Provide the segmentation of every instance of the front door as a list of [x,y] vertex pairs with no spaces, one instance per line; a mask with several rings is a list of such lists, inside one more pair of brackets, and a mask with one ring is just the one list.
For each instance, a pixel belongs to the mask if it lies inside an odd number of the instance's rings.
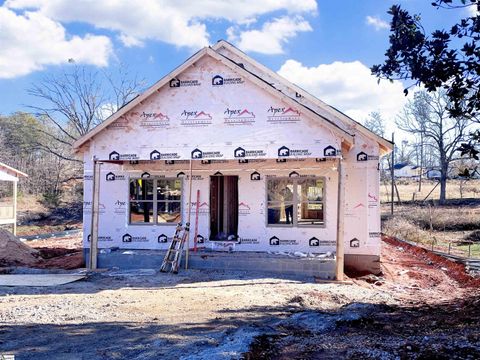
[[238,176],[215,176],[210,176],[210,240],[228,240],[228,238],[232,236],[236,237],[238,233]]

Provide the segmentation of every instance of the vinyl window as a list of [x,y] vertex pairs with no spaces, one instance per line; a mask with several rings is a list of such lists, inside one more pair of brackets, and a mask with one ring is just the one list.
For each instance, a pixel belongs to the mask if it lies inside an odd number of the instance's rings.
[[146,179],[142,178],[131,178],[129,184],[129,224],[156,224],[161,225],[176,224],[181,222],[182,206],[182,180],[178,178],[168,179],[170,178],[150,178]]
[[267,226],[301,227],[316,226],[325,226],[325,204],[324,200],[325,190],[325,179],[322,177],[310,177],[306,178],[267,178]]

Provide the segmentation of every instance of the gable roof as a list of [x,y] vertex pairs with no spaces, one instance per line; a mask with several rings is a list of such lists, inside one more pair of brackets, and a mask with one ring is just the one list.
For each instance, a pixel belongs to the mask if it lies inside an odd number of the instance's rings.
[[16,178],[23,177],[28,177],[28,175],[27,174],[16,169],[5,164],[0,162],[0,171]]
[[362,134],[378,143],[383,149],[387,153],[393,149],[393,143],[390,141],[374,133],[363,125],[337,109],[334,107],[325,103],[302,88],[289,81],[267,67],[253,59],[237,48],[225,40],[221,40],[211,47],[215,50],[220,50],[222,47],[233,53],[247,63],[261,72],[264,72],[287,88],[304,97],[330,114],[346,124],[355,126]]
[[398,163],[396,164],[395,164],[393,168],[396,170],[398,170],[402,169],[407,166],[410,166],[411,170],[412,169],[418,168],[416,166],[412,165],[411,165],[408,163]]
[[[75,151],[79,151],[83,145],[104,129],[139,104],[140,104],[157,91],[158,91],[172,79],[177,77],[190,66],[194,66],[196,62],[205,56],[209,56],[219,61],[233,71],[244,76],[254,83],[274,96],[285,102],[291,106],[300,107],[312,116],[320,119],[322,124],[341,138],[349,146],[353,145],[354,141],[354,136],[324,115],[319,113],[305,104],[279,90],[272,84],[253,72],[246,69],[242,63],[238,63],[224,55],[216,51],[222,47],[226,47],[254,67],[269,74],[273,78],[277,79],[285,86],[308,98],[312,102],[316,105],[328,109],[327,114],[338,117],[335,111],[343,116],[340,120],[348,124],[353,122],[355,126],[361,125],[345,115],[330,107],[304,90],[286,80],[271,70],[255,61],[226,41],[222,40],[217,43],[213,48],[207,47],[200,50],[171,72],[155,83],[152,86],[119,109],[102,123],[74,142],[73,147]],[[382,138],[362,126],[358,129],[379,143],[386,153],[392,148],[392,144],[388,141]]]

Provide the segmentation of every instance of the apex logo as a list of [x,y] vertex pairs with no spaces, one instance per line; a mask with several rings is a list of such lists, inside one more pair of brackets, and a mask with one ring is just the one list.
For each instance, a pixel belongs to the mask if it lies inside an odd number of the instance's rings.
[[115,181],[116,177],[114,173],[112,172],[110,172],[106,174],[106,181]]
[[290,149],[288,148],[289,147],[283,146],[278,149],[278,156],[281,157],[288,157],[290,154]]
[[355,239],[350,240],[350,247],[353,248],[359,248],[360,246],[360,242],[357,238],[353,238]]
[[269,239],[269,244],[273,246],[276,246],[280,244],[280,241],[278,237],[274,236]]
[[212,85],[215,86],[220,86],[224,84],[224,80],[222,76],[218,75],[215,75],[212,79]]
[[185,175],[185,173],[183,172],[179,172],[176,177],[178,178],[186,176]]
[[169,84],[172,88],[176,87],[180,87],[181,84],[180,79],[176,78],[172,78],[174,79],[171,79]]
[[132,242],[132,236],[129,234],[127,233],[123,235],[122,238],[122,242]]
[[109,160],[115,160],[113,161],[120,160],[120,154],[118,152],[114,151],[109,154]]
[[168,237],[164,234],[160,234],[162,235],[159,235],[157,239],[158,243],[167,243],[168,241]]
[[361,152],[357,154],[357,161],[366,161],[368,160],[368,156],[365,152]]
[[239,158],[245,157],[246,151],[242,147],[238,147],[238,148],[234,150],[234,156],[237,158],[241,157]]
[[224,175],[220,172],[218,171],[212,176],[222,176]]
[[313,246],[318,247],[320,243],[319,239],[315,237],[311,237],[313,238],[309,239],[309,246]]
[[294,171],[292,171],[289,175],[289,177],[299,177],[300,175],[298,172]]
[[201,235],[199,233],[196,238],[197,244],[203,244],[205,242],[205,238]]
[[145,172],[141,174],[141,178],[150,178],[151,175],[147,172]]
[[252,181],[257,181],[261,180],[260,173],[259,174],[256,170],[255,172],[251,173],[250,177]]
[[153,150],[150,154],[150,160],[160,160],[161,156],[160,152],[156,150]]
[[202,151],[197,148],[195,149],[191,152],[191,155],[192,159],[200,159],[204,156],[203,155]]
[[331,145],[327,146],[324,150],[324,156],[335,156],[337,152],[335,148],[332,146]]

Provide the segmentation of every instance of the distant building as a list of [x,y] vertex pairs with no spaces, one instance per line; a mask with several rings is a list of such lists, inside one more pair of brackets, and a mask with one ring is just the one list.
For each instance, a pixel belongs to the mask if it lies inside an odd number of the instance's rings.
[[399,163],[394,165],[394,174],[395,178],[415,178],[419,177],[421,172],[421,168],[419,166],[413,165],[406,163]]
[[441,171],[438,169],[429,169],[426,171],[426,175],[427,179],[437,180],[441,178]]
[[3,163],[0,163],[0,225],[13,225],[13,234],[16,235],[16,227],[17,219],[16,215],[17,209],[17,185],[20,177],[26,177],[28,175]]

